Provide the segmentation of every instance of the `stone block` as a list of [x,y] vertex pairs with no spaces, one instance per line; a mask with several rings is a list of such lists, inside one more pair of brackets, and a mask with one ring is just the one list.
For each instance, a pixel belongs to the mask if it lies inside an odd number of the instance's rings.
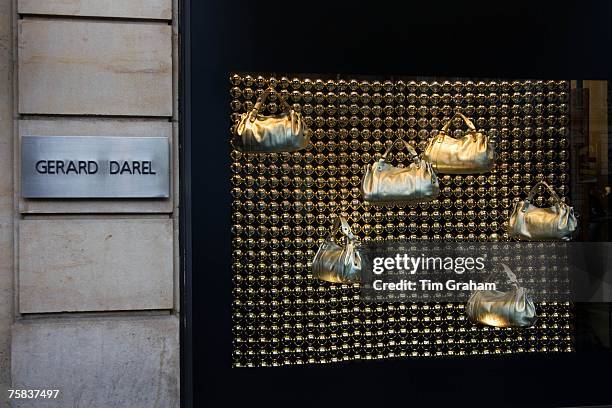
[[179,322],[177,317],[169,315],[156,317],[72,318],[49,320],[31,320],[18,322],[13,327],[11,375],[13,388],[22,389],[59,389],[58,399],[13,400],[12,408],[69,408],[179,408],[180,361],[179,344]]
[[18,13],[23,14],[59,15],[74,16],[128,18],[141,19],[154,19],[171,20],[172,16],[171,0],[59,0],[18,0]]
[[19,235],[19,307],[21,313],[32,313],[127,310],[173,309],[174,273],[173,224],[171,219],[79,219],[28,219],[21,221]]
[[164,23],[140,23],[109,21],[86,21],[39,19],[24,18],[18,22],[18,70],[19,112],[23,114],[105,115],[128,116],[172,116],[172,27]]

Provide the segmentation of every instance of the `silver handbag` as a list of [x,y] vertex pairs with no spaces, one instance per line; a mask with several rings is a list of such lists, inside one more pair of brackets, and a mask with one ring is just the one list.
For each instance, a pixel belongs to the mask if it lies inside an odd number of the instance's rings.
[[[288,152],[292,152],[305,148],[309,141],[309,132],[301,115],[295,111],[290,106],[274,88],[268,88],[262,94],[251,111],[241,115],[239,120],[235,127],[235,133],[232,144],[236,150],[255,153]],[[282,113],[274,115],[266,116],[259,113],[270,93],[275,93],[283,109]]]
[[[467,117],[460,113],[456,113],[443,127],[439,133],[430,140],[423,154],[424,159],[431,162],[435,171],[442,174],[467,174],[486,173],[493,169],[495,162],[495,149],[486,134],[477,131],[474,125]],[[469,129],[466,135],[460,139],[455,139],[447,134],[450,124],[455,117],[461,117]]]
[[403,202],[416,203],[434,200],[439,194],[440,190],[437,177],[430,163],[419,158],[418,154],[408,143],[404,141],[413,162],[407,167],[395,167],[385,162],[386,158],[395,143],[390,146],[378,161],[366,166],[361,185],[364,200],[373,203],[392,203]]
[[[540,181],[531,189],[526,200],[515,203],[511,212],[508,224],[508,233],[510,237],[520,240],[534,241],[547,240],[560,240],[567,241],[571,239],[573,233],[577,227],[577,220],[574,214],[573,208],[560,200],[552,187],[543,181]],[[540,208],[535,206],[531,203],[541,184],[545,186],[550,192],[554,200],[554,206],[547,208]]]
[[[330,236],[322,243],[313,260],[312,265],[313,276],[321,280],[336,283],[359,283],[361,279],[362,259],[356,247],[356,238],[352,232],[348,223],[344,218],[338,217],[335,222]],[[333,241],[333,237],[338,230],[346,237],[346,241],[345,245],[340,245]]]
[[485,290],[473,292],[468,301],[466,307],[466,312],[469,319],[474,322],[496,327],[528,327],[533,325],[537,319],[536,310],[535,306],[531,298],[529,297],[525,288],[519,286],[516,276],[507,265],[501,264],[508,278],[508,283],[514,287],[509,291],[505,292],[494,290]]

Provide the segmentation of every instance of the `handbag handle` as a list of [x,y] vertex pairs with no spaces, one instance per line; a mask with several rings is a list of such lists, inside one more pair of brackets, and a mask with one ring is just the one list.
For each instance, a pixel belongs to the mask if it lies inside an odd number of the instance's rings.
[[524,205],[523,206],[522,211],[525,212],[529,204],[533,199],[537,193],[541,185],[545,186],[555,201],[556,207],[561,201],[559,197],[554,190],[549,184],[542,180],[534,185],[531,189],[527,197],[524,201]]
[[352,242],[356,238],[351,229],[350,226],[345,218],[339,215],[334,222],[332,229],[328,238],[332,238],[338,230]]
[[501,264],[501,265],[505,273],[508,278],[508,283],[509,283],[517,287],[519,286],[519,284],[516,276],[512,271],[506,264],[502,263]]
[[292,108],[284,99],[281,94],[272,87],[268,87],[259,97],[250,113],[250,118],[251,122],[253,122],[267,99],[271,93],[274,93],[277,97],[285,111],[289,112]]
[[471,120],[461,113],[460,112],[456,112],[446,123],[441,129],[441,133],[447,133],[448,130],[452,121],[457,117],[461,117],[470,130],[471,131],[476,131],[476,129],[474,125]]
[[[500,263],[504,272],[508,278],[507,283],[511,284],[517,287],[519,286],[518,280],[516,276],[512,271],[506,264],[502,263]],[[490,281],[496,273],[499,270],[493,270],[486,279],[486,281]]]
[[[407,142],[407,141],[403,140],[402,141],[406,147],[411,157],[415,162],[419,160],[419,156],[415,149]],[[388,155],[395,145],[397,143],[393,142],[387,149],[383,154],[379,160],[379,162],[384,162],[386,159]]]

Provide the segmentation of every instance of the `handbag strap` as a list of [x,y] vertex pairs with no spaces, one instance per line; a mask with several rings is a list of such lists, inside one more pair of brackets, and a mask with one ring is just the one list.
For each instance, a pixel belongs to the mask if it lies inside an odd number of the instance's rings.
[[[518,280],[516,276],[509,267],[509,266],[503,263],[500,263],[504,272],[508,278],[507,283],[517,287],[519,286]],[[486,279],[487,282],[492,280],[493,276],[497,273],[498,273],[498,270],[493,270],[488,276]]]
[[352,242],[353,242],[356,238],[351,229],[350,226],[345,218],[341,216],[338,216],[335,221],[329,236],[331,239],[338,230]]
[[516,276],[512,271],[506,264],[502,263],[501,264],[503,269],[505,273],[508,278],[508,283],[513,285],[517,287],[519,286],[519,284]]
[[254,106],[249,115],[250,120],[254,121],[258,114],[260,110],[261,110],[270,94],[273,93],[276,95],[281,105],[286,112],[288,112],[293,108],[289,105],[278,91],[272,87],[268,87],[260,96]]
[[[419,156],[415,149],[407,142],[407,141],[403,140],[402,141],[406,147],[413,161],[415,161],[415,162],[419,160]],[[393,149],[397,142],[393,142],[387,149],[383,154],[379,160],[379,162],[384,162],[386,159],[391,150]]]
[[523,206],[522,211],[525,212],[528,206],[535,196],[539,190],[539,186],[545,186],[555,201],[556,207],[561,201],[559,197],[554,190],[549,184],[542,180],[534,185],[531,189],[527,197],[524,201],[524,205]]
[[476,129],[474,125],[471,120],[461,113],[460,112],[456,112],[451,118],[451,119],[446,122],[441,131],[445,133],[447,133],[451,123],[457,117],[461,117],[470,130],[471,131],[476,131]]

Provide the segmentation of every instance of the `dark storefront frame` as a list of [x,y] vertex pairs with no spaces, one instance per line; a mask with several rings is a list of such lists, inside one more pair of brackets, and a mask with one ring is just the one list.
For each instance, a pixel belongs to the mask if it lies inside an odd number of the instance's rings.
[[192,273],[191,192],[191,90],[190,86],[191,70],[191,62],[190,43],[191,37],[190,0],[179,0],[179,50],[180,56],[179,93],[179,122],[180,126],[179,137],[179,157],[180,203],[179,207],[180,249],[180,294],[181,298],[180,325],[180,393],[181,407],[193,407],[193,363],[192,320]]
[[[394,3],[377,5],[374,11],[355,3],[319,4],[312,2],[294,10],[284,1],[267,7],[246,1],[200,2],[180,1],[180,152],[181,322],[181,398],[183,407],[231,405],[248,400],[252,407],[265,400],[268,406],[285,405],[295,400],[320,406],[376,403],[383,400],[374,391],[395,388],[397,401],[436,405],[470,401],[474,405],[508,404],[535,405],[582,405],[607,402],[606,376],[596,370],[605,357],[598,354],[521,356],[492,359],[487,358],[414,360],[344,364],[332,367],[296,367],[250,370],[231,370],[231,285],[229,273],[229,193],[223,193],[229,175],[227,133],[227,80],[230,71],[267,72],[328,72],[376,74],[406,73],[472,77],[544,78],[608,78],[610,64],[592,58],[594,51],[607,44],[606,33],[596,27],[605,27],[610,16],[598,9],[587,13],[578,5],[536,5],[531,2],[492,5],[487,2],[472,5],[468,13],[463,4],[445,8],[423,5],[399,6]],[[527,391],[514,392],[513,380],[532,385]],[[469,38],[479,39],[469,47],[464,46]],[[475,377],[479,379],[478,393],[473,386]],[[582,24],[572,18],[580,13]],[[445,32],[431,32],[432,26]],[[422,394],[431,393],[429,401]],[[409,393],[419,389],[419,395]]]

